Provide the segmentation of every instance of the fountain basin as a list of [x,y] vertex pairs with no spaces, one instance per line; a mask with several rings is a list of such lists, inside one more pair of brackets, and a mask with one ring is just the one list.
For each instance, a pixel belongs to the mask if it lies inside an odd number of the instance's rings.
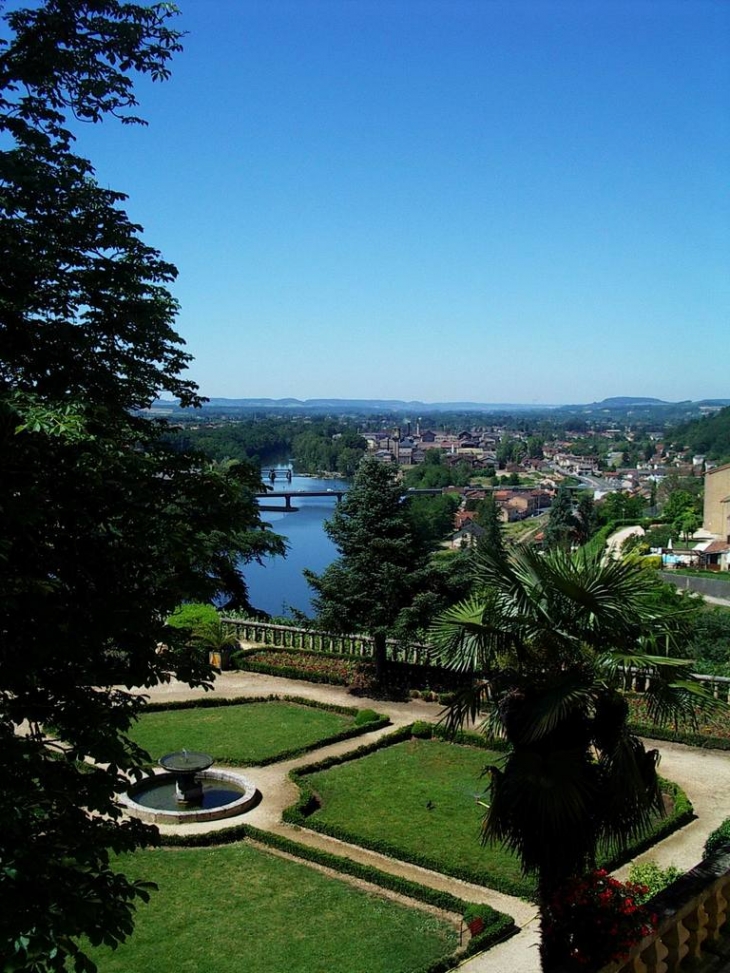
[[144,821],[166,824],[182,824],[203,821],[213,821],[241,814],[258,803],[260,795],[254,784],[240,774],[220,769],[206,769],[195,775],[200,791],[194,803],[184,804],[180,802],[178,773],[159,773],[134,783],[125,794],[120,795],[120,802],[128,813]]

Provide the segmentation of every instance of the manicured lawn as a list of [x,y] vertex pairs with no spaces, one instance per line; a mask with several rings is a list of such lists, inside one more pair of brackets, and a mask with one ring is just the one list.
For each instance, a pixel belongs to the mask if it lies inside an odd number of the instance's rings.
[[200,751],[211,754],[218,762],[241,766],[257,764],[292,750],[324,742],[353,725],[354,716],[283,701],[271,701],[237,705],[187,709],[155,711],[144,714],[133,730],[132,738],[156,760],[166,753],[183,749]]
[[307,776],[306,780],[320,798],[322,806],[307,821],[315,827],[320,825],[348,834],[355,843],[363,843],[450,874],[454,874],[495,887],[511,886],[529,896],[533,887],[522,879],[518,859],[498,848],[484,848],[480,842],[480,823],[485,811],[476,801],[489,799],[484,794],[488,781],[480,776],[486,764],[499,759],[499,755],[482,750],[454,745],[435,740],[412,739],[374,752],[363,757]]
[[217,848],[143,851],[124,861],[124,873],[158,883],[159,889],[149,905],[139,906],[136,930],[128,942],[114,951],[96,948],[91,954],[103,973],[275,973],[408,973],[453,952],[459,939],[453,926],[429,914],[365,892],[304,865],[281,858],[243,843]]

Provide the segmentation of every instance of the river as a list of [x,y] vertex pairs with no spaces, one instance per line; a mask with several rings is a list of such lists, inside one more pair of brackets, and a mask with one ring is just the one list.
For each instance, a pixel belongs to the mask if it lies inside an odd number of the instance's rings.
[[[262,566],[252,562],[243,569],[248,586],[251,605],[274,616],[291,616],[291,609],[296,608],[308,615],[312,614],[311,591],[302,574],[304,567],[320,574],[337,556],[337,550],[324,531],[323,524],[334,512],[337,500],[324,497],[292,498],[292,505],[299,509],[293,513],[262,511],[262,520],[270,525],[273,531],[285,537],[288,545],[287,557],[268,558]],[[276,466],[277,475],[272,496],[287,490],[325,491],[329,489],[347,489],[348,481],[341,479],[326,479],[293,475],[290,483],[286,480],[285,475],[290,466]]]

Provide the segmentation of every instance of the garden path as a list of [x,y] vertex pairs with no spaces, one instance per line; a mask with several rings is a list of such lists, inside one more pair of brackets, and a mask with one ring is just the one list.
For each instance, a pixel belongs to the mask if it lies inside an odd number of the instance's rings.
[[[288,777],[289,770],[327,756],[344,753],[414,720],[438,721],[442,709],[439,704],[421,701],[393,702],[353,696],[344,688],[253,673],[225,672],[218,676],[212,693],[228,697],[245,696],[290,695],[334,704],[372,708],[389,716],[393,726],[354,739],[340,742],[300,757],[262,768],[246,768],[241,771],[255,783],[263,795],[261,803],[246,815],[246,821],[257,827],[292,837],[302,843],[330,851],[473,901],[484,902],[513,916],[521,931],[511,939],[467,960],[458,968],[464,973],[539,973],[539,933],[535,907],[524,901],[372,852],[320,834],[286,824],[281,819],[282,810],[297,799],[298,790]],[[663,868],[673,863],[684,872],[700,861],[706,836],[730,814],[730,754],[717,751],[703,751],[672,743],[647,741],[661,751],[660,773],[682,786],[692,801],[698,818],[636,860],[653,859]],[[175,681],[145,691],[155,701],[191,699],[205,695],[203,691]],[[227,827],[233,822],[227,821],[160,828],[164,830],[193,832]],[[616,873],[618,878],[626,878],[627,866]]]

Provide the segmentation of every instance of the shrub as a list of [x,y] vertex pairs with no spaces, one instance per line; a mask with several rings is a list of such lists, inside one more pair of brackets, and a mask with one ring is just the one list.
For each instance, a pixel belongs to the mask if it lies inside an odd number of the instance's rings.
[[629,870],[629,882],[646,888],[646,893],[637,896],[636,901],[643,904],[675,881],[682,874],[676,866],[671,865],[663,869],[654,861],[632,864]]
[[368,723],[381,720],[382,716],[372,709],[362,709],[358,711],[354,721],[354,726],[361,726]]
[[213,605],[206,603],[186,603],[179,606],[167,619],[166,624],[170,627],[195,631],[207,624],[219,624],[219,615]]
[[707,857],[717,851],[721,846],[726,845],[730,846],[730,818],[726,818],[707,838],[704,848],[704,856]]

